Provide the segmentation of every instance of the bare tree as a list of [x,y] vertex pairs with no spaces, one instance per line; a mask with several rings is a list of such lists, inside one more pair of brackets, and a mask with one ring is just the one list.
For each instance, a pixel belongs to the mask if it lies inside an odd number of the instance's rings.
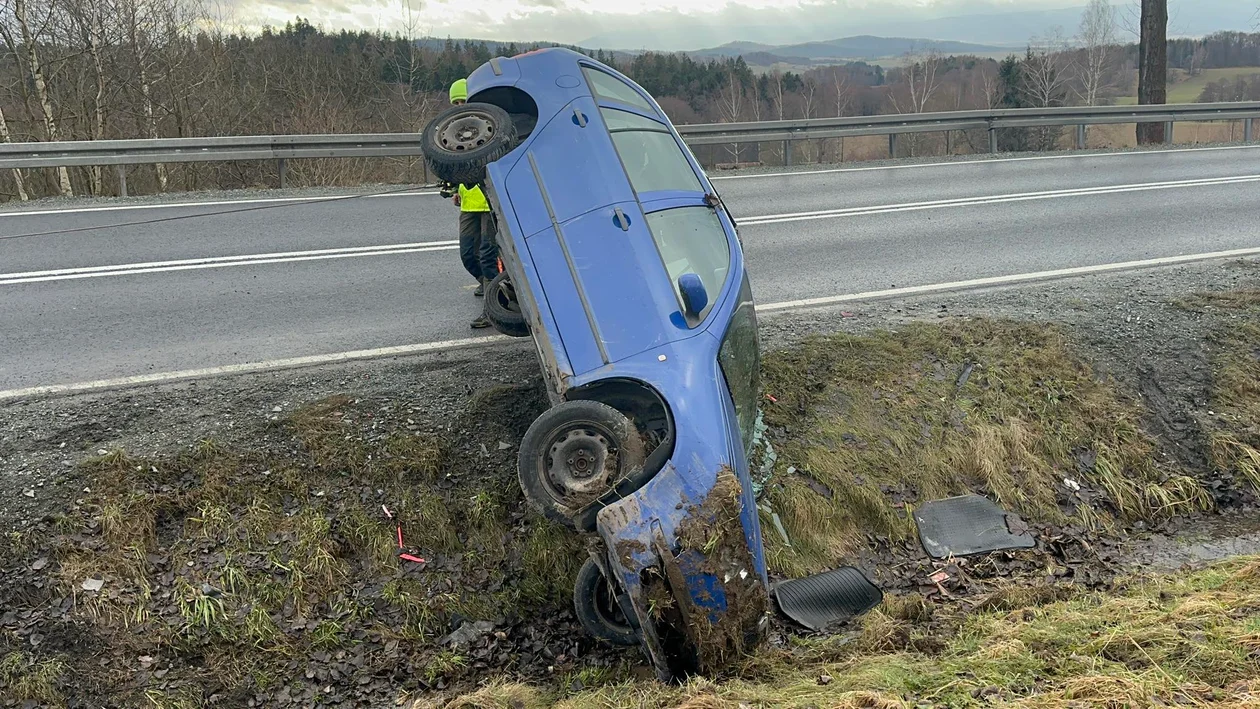
[[[27,201],[29,197],[21,170],[14,167],[12,173],[20,201]],[[2,109],[0,109],[0,141],[7,143],[11,143],[12,141],[7,119],[4,114]]]
[[1202,74],[1208,57],[1208,48],[1201,44],[1196,46],[1190,58],[1190,65],[1188,70],[1190,77],[1196,77]]
[[1080,26],[1079,42],[1083,49],[1084,57],[1084,64],[1081,71],[1082,81],[1078,92],[1080,100],[1087,106],[1096,106],[1102,92],[1108,88],[1107,83],[1111,75],[1114,45],[1116,44],[1116,14],[1108,0],[1090,0]]
[[[1168,15],[1167,0],[1141,0],[1138,84],[1138,104],[1143,105],[1158,105],[1167,103],[1167,37]],[[1163,123],[1143,123],[1137,125],[1137,138],[1140,145],[1160,143],[1165,140]]]
[[[92,118],[90,136],[94,141],[106,138],[106,98],[107,86],[110,82],[110,74],[105,67],[105,55],[109,41],[106,36],[104,15],[106,11],[103,0],[74,0],[70,8],[73,22],[76,26],[78,38],[90,58],[93,83],[91,110]],[[103,179],[101,166],[92,166],[89,171],[91,193],[96,196],[103,194]]]
[[[718,105],[722,122],[738,122],[742,120],[745,114],[746,92],[743,81],[736,71],[730,70],[727,75],[727,79],[719,96]],[[731,156],[731,162],[739,163],[739,144],[731,144],[726,147]]]
[[[1072,65],[1071,54],[1060,29],[1056,28],[1043,38],[1034,40],[1030,45],[1021,72],[1022,84],[1020,88],[1026,102],[1032,107],[1045,108],[1063,105],[1067,92]],[[1039,148],[1043,150],[1053,149],[1062,131],[1058,128],[1037,128]]]
[[[832,80],[835,93],[835,118],[843,117],[847,115],[853,99],[853,88],[848,71],[841,67],[832,67]],[[845,142],[844,137],[838,138],[839,146],[839,161],[844,162]]]
[[895,92],[889,95],[895,109],[899,113],[923,113],[932,99],[940,88],[939,73],[943,60],[936,49],[922,52],[911,52],[906,54],[907,66],[902,70],[908,96],[899,98]]
[[[0,24],[0,31],[6,44],[10,47],[19,66],[30,80],[40,112],[47,140],[55,142],[60,140],[56,116],[48,85],[37,47],[40,41],[39,29],[48,25],[57,9],[51,5],[45,7],[46,12],[43,18],[38,20],[38,26],[34,22],[28,0],[13,0],[3,4],[4,16]],[[63,196],[73,196],[73,189],[67,167],[55,168],[58,180],[58,192]],[[13,33],[14,24],[21,39],[19,43]]]
[[[905,55],[906,65],[902,72],[905,95],[900,97],[901,85],[894,86],[888,95],[896,113],[924,113],[941,86],[939,75],[943,59],[935,49],[925,51],[911,51]],[[908,138],[911,158],[917,154],[921,135],[913,132]]]
[[[801,95],[801,117],[805,119],[810,119],[815,117],[818,85],[811,77],[804,77]],[[814,144],[810,141],[804,141],[806,153],[805,158],[807,162],[813,160],[813,150]]]

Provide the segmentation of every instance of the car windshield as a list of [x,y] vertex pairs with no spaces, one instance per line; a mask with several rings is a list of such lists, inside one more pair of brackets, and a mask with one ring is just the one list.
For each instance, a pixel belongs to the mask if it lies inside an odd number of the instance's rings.
[[756,317],[749,280],[745,274],[740,290],[738,304],[719,350],[719,364],[732,397],[746,456],[751,457],[757,412],[758,394],[760,386],[760,356]]
[[679,277],[687,273],[694,273],[700,278],[708,297],[708,303],[696,318],[703,321],[720,294],[728,274],[730,263],[730,248],[727,236],[716,213],[708,207],[683,207],[651,213],[646,216],[648,225],[680,302],[682,298],[678,283]]
[[640,194],[659,191],[673,191],[702,192],[703,188],[695,171],[675,139],[664,124],[630,112],[602,108],[601,113],[610,132],[617,152],[626,170],[634,190]]

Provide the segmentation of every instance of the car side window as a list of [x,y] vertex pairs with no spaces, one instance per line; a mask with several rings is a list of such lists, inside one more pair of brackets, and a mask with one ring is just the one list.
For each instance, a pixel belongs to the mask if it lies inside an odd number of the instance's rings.
[[700,321],[705,319],[719,296],[730,269],[730,248],[726,233],[716,213],[707,207],[682,207],[651,213],[646,216],[648,226],[661,256],[680,303],[683,299],[678,288],[678,278],[687,273],[693,273],[700,277],[708,296],[708,303],[699,316]]
[[640,194],[657,191],[672,191],[703,192],[703,188],[691,164],[673,136],[663,124],[629,112],[602,108],[601,113],[610,132],[617,152],[627,172],[634,190]]
[[583,67],[583,71],[594,93],[597,97],[619,102],[644,110],[649,113],[655,114],[657,110],[634,89],[619,79],[607,73],[587,67]]

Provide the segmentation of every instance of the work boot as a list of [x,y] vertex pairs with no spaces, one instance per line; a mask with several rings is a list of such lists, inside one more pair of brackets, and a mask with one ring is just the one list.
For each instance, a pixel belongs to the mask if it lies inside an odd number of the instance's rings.
[[472,329],[483,329],[491,327],[490,321],[483,315],[472,321],[471,326]]
[[473,293],[475,297],[483,297],[485,292],[485,287],[487,284],[487,280],[483,278],[478,280],[478,285]]

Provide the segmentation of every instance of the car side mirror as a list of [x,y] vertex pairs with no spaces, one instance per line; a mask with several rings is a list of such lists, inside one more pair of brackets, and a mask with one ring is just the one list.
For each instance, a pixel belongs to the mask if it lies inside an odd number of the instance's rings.
[[708,305],[708,294],[701,279],[696,273],[684,273],[678,279],[678,288],[683,302],[685,315],[690,319],[696,320]]

